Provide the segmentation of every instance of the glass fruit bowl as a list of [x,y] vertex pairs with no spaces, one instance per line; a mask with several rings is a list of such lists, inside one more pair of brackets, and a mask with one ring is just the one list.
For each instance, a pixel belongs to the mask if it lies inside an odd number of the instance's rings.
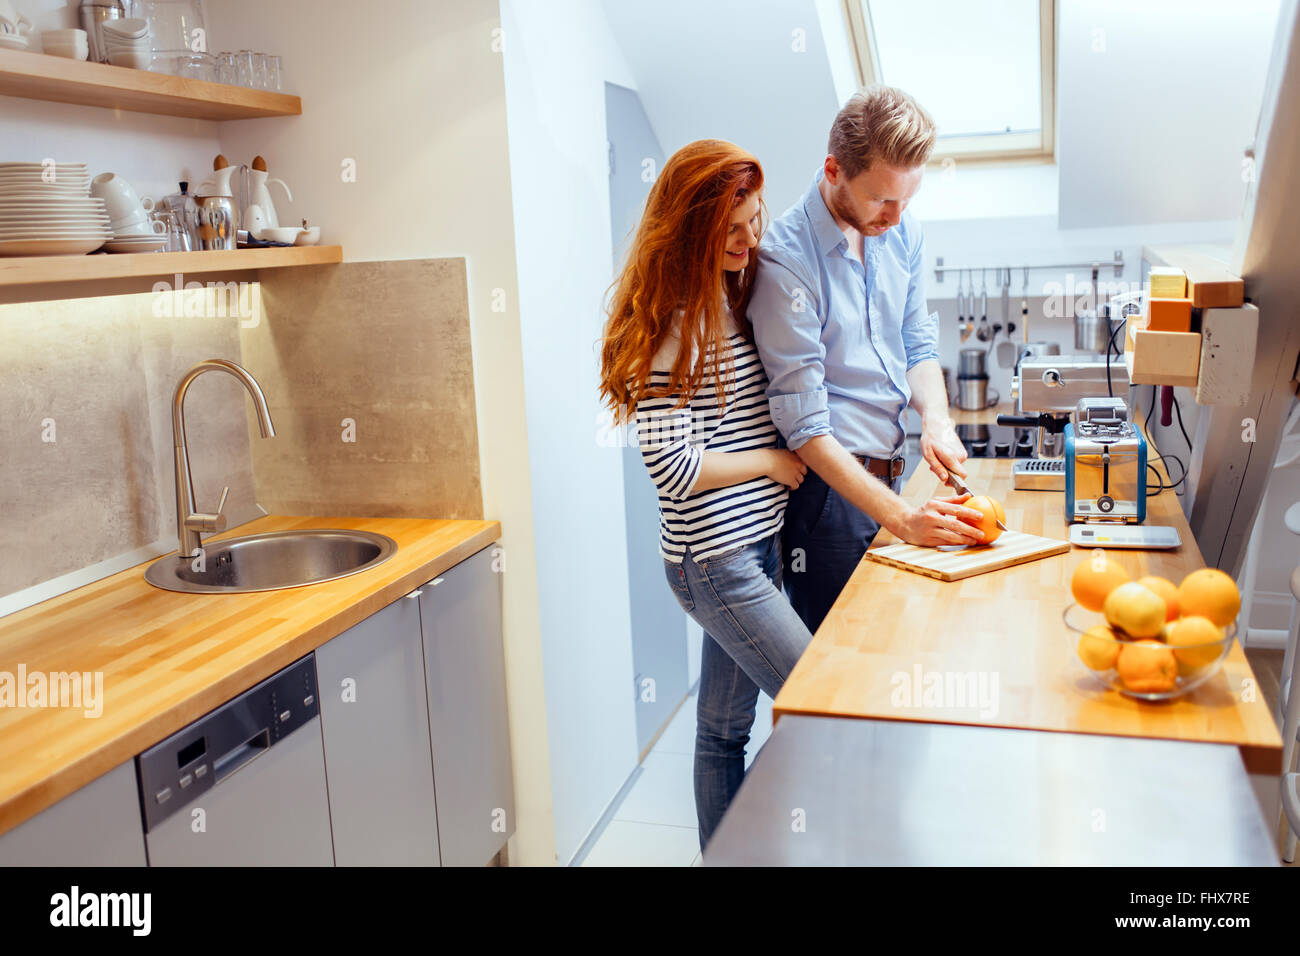
[[[1128,697],[1150,701],[1173,700],[1203,684],[1219,671],[1236,635],[1236,621],[1223,628],[1202,628],[1194,624],[1182,625],[1194,619],[1183,618],[1170,622],[1159,637],[1143,640],[1131,638],[1119,629],[1110,627],[1102,613],[1090,611],[1073,601],[1061,615],[1070,635],[1073,656],[1104,685]],[[1106,626],[1119,639],[1091,629]]]

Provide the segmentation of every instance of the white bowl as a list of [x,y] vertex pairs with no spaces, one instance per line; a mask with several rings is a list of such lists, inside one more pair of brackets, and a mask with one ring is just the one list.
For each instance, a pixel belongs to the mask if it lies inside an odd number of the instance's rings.
[[150,67],[151,58],[149,52],[127,52],[115,51],[109,53],[109,62],[115,66],[146,70]]
[[84,45],[78,47],[66,46],[52,46],[47,43],[44,47],[44,54],[84,61],[88,59],[88,47]]
[[76,29],[51,29],[42,31],[40,35],[43,43],[51,41],[66,42],[78,41],[84,43],[88,42],[88,36],[86,30]]
[[117,52],[152,52],[149,43],[147,39],[139,42],[125,43],[110,41],[105,42],[105,49],[108,53]]
[[148,32],[148,24],[146,20],[141,18],[120,18],[101,21],[101,30],[104,35],[110,37],[119,36],[129,38],[145,36]]

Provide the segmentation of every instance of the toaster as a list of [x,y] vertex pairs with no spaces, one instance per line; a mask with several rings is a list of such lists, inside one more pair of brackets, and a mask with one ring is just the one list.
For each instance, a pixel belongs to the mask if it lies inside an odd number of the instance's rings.
[[1066,516],[1068,522],[1143,523],[1146,515],[1147,444],[1144,437],[1131,420],[1127,403],[1123,398],[1089,397],[1078,401],[1070,423],[1065,426],[1065,482]]

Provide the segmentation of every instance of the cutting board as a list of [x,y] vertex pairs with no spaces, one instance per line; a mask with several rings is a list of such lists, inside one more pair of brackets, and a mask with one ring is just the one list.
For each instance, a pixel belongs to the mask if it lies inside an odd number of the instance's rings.
[[993,544],[965,546],[948,550],[901,543],[867,551],[865,557],[890,566],[946,581],[952,581],[1070,551],[1070,542],[1014,531],[1006,531]]

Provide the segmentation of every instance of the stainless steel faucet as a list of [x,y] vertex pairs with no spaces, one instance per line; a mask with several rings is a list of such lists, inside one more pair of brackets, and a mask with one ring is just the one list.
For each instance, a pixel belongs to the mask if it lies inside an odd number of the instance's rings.
[[176,508],[179,557],[194,557],[200,552],[201,534],[219,532],[226,529],[226,519],[223,512],[229,490],[228,485],[224,489],[215,513],[197,513],[188,459],[183,406],[185,395],[191,383],[204,372],[214,370],[227,372],[243,384],[254,404],[262,438],[270,438],[275,434],[264,395],[257,381],[242,367],[226,360],[210,359],[196,364],[183,376],[174,393],[172,411],[175,466]]

